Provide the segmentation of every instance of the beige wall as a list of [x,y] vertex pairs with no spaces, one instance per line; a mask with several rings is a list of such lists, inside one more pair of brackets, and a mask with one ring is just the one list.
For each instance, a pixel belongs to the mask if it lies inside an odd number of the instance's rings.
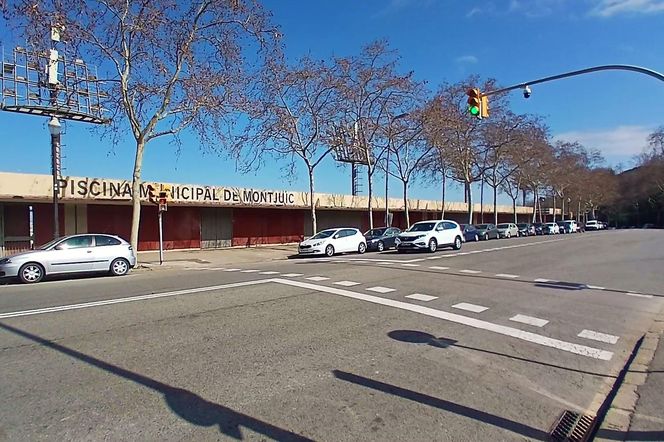
[[[213,200],[179,198],[170,204],[183,205],[237,207],[284,207],[305,208],[309,207],[309,192],[266,191],[262,190],[213,186],[182,185],[166,183],[153,183],[157,188],[163,185],[178,186],[182,195],[197,193],[208,196]],[[65,177],[67,184],[61,192],[63,202],[94,203],[127,203],[131,196],[125,192],[117,194],[117,189],[129,189],[131,181],[83,177]],[[52,190],[52,179],[50,175],[8,173],[0,172],[0,201],[46,202],[51,200]],[[316,206],[322,209],[366,209],[368,201],[367,197],[338,194],[329,194],[315,193]],[[242,201],[223,200],[224,195],[244,195],[245,191],[269,193],[271,198],[283,195],[284,204],[272,204],[250,203]],[[441,201],[410,199],[409,209],[415,211],[441,211]],[[460,202],[446,202],[446,211],[461,213],[467,211],[467,204]],[[389,198],[390,210],[404,210],[403,201],[398,198]],[[372,202],[375,210],[383,210],[385,206],[385,199],[375,197]],[[512,213],[512,206],[499,205],[496,210],[500,213]],[[517,214],[531,213],[531,208],[517,206]],[[493,206],[485,204],[485,213],[493,213]],[[474,212],[480,212],[480,204],[474,204]],[[79,223],[85,221],[71,214]],[[84,187],[88,192],[81,192]]]

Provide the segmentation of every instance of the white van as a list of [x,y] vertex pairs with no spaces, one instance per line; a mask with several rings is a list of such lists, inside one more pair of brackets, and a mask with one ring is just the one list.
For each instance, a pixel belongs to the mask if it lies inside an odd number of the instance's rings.
[[601,228],[599,222],[596,220],[590,220],[586,222],[585,226],[585,230],[598,230]]

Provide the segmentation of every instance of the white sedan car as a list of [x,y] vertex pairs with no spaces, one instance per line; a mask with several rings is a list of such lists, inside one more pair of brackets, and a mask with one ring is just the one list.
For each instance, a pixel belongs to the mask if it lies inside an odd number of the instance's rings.
[[561,233],[560,230],[560,228],[557,223],[551,222],[546,223],[546,225],[548,229],[548,234],[557,234]]
[[444,220],[440,221],[432,220],[430,221],[422,221],[414,224],[406,231],[401,233],[398,238],[400,243],[396,246],[399,253],[409,250],[427,250],[434,253],[439,247],[451,246],[455,250],[461,250],[463,234],[459,225],[453,221]]
[[307,240],[301,242],[298,247],[298,253],[301,255],[323,255],[332,256],[337,253],[356,252],[362,254],[366,251],[367,246],[365,237],[357,228],[335,228],[321,231]]

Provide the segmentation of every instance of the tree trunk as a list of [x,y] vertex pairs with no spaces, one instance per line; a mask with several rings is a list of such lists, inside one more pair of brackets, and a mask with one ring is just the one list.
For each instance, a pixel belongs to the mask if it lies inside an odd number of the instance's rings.
[[407,193],[408,183],[407,181],[403,181],[403,197],[404,207],[405,219],[406,227],[409,228],[410,226],[409,217],[409,213]]
[[522,197],[523,205],[525,208],[526,204],[527,193],[526,189],[522,189]]
[[466,183],[466,184],[468,191],[468,222],[469,224],[473,224],[473,213],[474,209],[473,207],[472,192],[472,188],[471,183]]
[[141,196],[140,192],[141,188],[141,177],[143,156],[145,147],[145,144],[143,140],[137,141],[134,168],[132,180],[132,215],[130,239],[130,243],[135,252],[138,252],[139,229],[141,213]]
[[514,222],[515,224],[518,223],[517,213],[516,208],[516,201],[518,197],[519,196],[512,198],[512,206]]
[[310,201],[310,208],[312,231],[312,235],[315,235],[317,232],[316,206],[316,202],[314,194],[314,172],[313,168],[309,167],[309,179]]
[[493,187],[492,185],[493,189],[493,208],[494,220],[494,224],[498,224],[497,202],[497,186]]
[[538,198],[537,191],[535,188],[533,191],[533,207],[532,222],[535,223],[537,219],[536,220],[537,208],[537,204]]
[[373,211],[372,202],[373,191],[372,184],[372,177],[373,175],[371,169],[371,165],[368,165],[368,202],[369,229],[374,229],[373,218],[373,214],[372,209]]
[[445,212],[446,192],[446,178],[445,174],[443,174],[442,181],[442,197],[441,220],[446,218],[445,217]]
[[484,224],[484,187],[485,183],[484,176],[482,176],[480,191],[480,222]]
[[561,197],[561,220],[564,221],[566,217],[565,210],[565,196]]
[[553,200],[553,222],[556,222],[556,197],[554,192],[552,196]]

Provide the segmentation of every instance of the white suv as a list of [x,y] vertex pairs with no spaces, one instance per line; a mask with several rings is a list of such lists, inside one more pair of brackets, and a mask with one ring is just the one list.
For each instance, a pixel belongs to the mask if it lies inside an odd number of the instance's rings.
[[439,247],[451,246],[455,251],[461,249],[463,235],[460,226],[456,222],[445,220],[439,221],[435,220],[418,222],[414,224],[407,230],[399,235],[397,248],[398,252],[402,253],[408,250],[427,250],[434,253]]

